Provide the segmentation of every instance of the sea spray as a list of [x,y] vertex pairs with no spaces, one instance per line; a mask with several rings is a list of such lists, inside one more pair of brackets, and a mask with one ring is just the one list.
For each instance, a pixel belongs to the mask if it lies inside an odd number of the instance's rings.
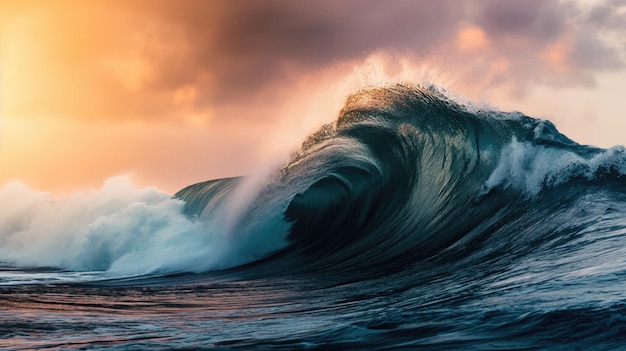
[[245,259],[233,256],[233,246],[221,216],[217,215],[203,221],[183,214],[184,202],[153,188],[137,188],[128,177],[115,177],[107,180],[100,190],[58,199],[49,194],[38,192],[20,183],[8,183],[0,188],[0,202],[13,204],[0,214],[0,257],[3,262],[18,266],[33,267],[48,267],[76,271],[100,271],[112,276],[177,272],[199,272],[215,269],[220,269],[244,263]]
[[543,189],[556,187],[574,179],[584,179],[591,181],[603,177],[621,176],[626,174],[626,152],[623,146],[616,146],[601,152],[594,148],[591,153],[581,146],[582,152],[577,152],[569,148],[548,147],[550,145],[536,144],[529,142],[521,142],[514,138],[502,149],[499,163],[484,185],[483,192],[485,193],[495,188],[506,188],[513,189],[527,196],[537,196]]

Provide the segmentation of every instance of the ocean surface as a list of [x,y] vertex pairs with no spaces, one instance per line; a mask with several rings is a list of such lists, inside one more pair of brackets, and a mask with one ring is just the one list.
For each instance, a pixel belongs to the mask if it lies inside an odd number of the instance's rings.
[[123,177],[109,179],[101,190],[60,199],[18,183],[7,183],[0,188],[0,350],[426,350],[626,350],[626,150],[621,146],[605,149],[578,144],[556,130],[553,124],[517,113],[506,113],[465,103],[436,87],[396,85],[362,90],[349,97],[337,119],[309,137],[281,168],[263,175],[215,180],[188,186],[172,196],[152,188],[140,189]]

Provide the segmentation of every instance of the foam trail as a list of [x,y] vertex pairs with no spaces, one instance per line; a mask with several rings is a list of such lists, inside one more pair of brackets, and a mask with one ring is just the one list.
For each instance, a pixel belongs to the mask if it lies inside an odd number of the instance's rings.
[[185,271],[194,272],[225,268],[244,263],[246,255],[238,256],[234,253],[242,254],[224,230],[219,215],[203,221],[186,216],[183,212],[183,202],[153,188],[136,188],[127,177],[115,177],[107,180],[101,190],[57,200],[48,194],[35,191],[20,183],[8,183],[0,188],[0,202],[12,204],[0,214],[0,262],[22,267],[50,267],[74,271],[101,271],[110,276],[118,276]]

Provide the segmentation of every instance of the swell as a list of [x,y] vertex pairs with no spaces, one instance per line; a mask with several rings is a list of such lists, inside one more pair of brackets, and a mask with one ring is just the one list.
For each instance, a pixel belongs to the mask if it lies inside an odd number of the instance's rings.
[[[350,96],[335,122],[324,126],[308,138],[281,171],[261,189],[248,207],[248,213],[281,213],[290,226],[285,247],[265,254],[261,270],[274,273],[332,270],[346,272],[385,271],[402,269],[412,262],[430,257],[474,231],[504,208],[539,194],[525,183],[516,188],[515,182],[529,182],[522,174],[533,170],[538,189],[583,179],[615,178],[623,174],[624,149],[605,150],[577,144],[559,132],[550,122],[534,119],[517,112],[506,113],[459,104],[436,88],[396,86],[365,89]],[[197,213],[210,211],[216,185],[220,189],[232,186],[234,179],[191,186],[177,194]],[[240,219],[248,228],[258,226],[255,236],[273,238],[259,223],[264,217],[245,214]],[[546,171],[540,163],[576,158],[575,167],[566,162]],[[509,159],[513,152],[522,153],[520,157]],[[558,172],[563,181],[553,181]]]

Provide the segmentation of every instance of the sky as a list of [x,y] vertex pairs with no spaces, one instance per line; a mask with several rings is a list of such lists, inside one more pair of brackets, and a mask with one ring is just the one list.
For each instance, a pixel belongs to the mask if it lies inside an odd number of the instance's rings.
[[40,190],[61,194],[97,188],[110,176],[131,175],[141,186],[153,186],[171,193],[197,181],[259,172],[282,163],[309,133],[334,120],[347,96],[362,87],[396,83],[435,84],[464,99],[506,111],[518,110],[528,115],[553,121],[559,130],[580,143],[604,147],[626,144],[624,105],[626,73],[626,0],[585,1],[527,0],[443,0],[439,1],[403,0],[260,0],[256,1],[168,0],[39,0],[0,0],[0,183],[18,180]]

